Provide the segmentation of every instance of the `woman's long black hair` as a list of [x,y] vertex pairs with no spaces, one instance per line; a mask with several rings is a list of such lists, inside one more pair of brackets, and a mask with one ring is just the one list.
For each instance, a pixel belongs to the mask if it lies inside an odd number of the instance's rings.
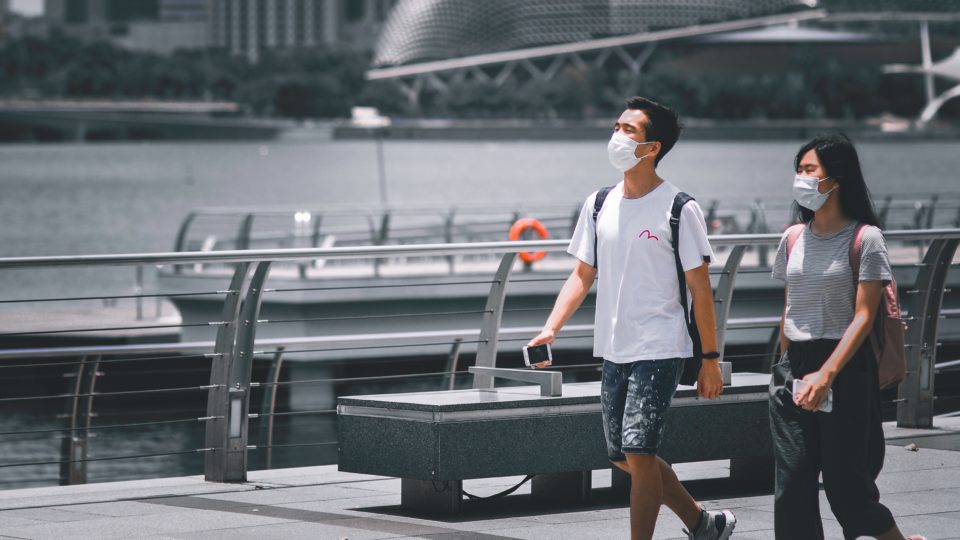
[[[814,150],[826,175],[839,183],[840,208],[845,216],[858,222],[879,227],[879,221],[875,211],[872,198],[865,181],[861,168],[857,152],[851,140],[843,133],[818,135],[799,149],[794,161],[794,171],[798,170],[802,158],[809,150]],[[810,223],[815,213],[794,203],[795,209],[799,211],[800,219],[803,223]]]

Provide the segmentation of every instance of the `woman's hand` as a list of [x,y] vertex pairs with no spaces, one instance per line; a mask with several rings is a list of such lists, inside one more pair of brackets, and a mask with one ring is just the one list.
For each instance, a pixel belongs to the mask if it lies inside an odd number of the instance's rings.
[[794,399],[795,403],[805,410],[813,412],[818,410],[828,395],[832,382],[831,378],[826,374],[820,371],[817,371],[804,376],[803,381],[808,384],[799,392],[794,395]]

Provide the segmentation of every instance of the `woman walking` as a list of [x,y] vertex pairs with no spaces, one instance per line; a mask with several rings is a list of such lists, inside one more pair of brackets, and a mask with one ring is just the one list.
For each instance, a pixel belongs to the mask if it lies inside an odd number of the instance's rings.
[[[878,308],[882,289],[892,278],[886,249],[854,146],[845,135],[819,136],[801,147],[796,156],[793,191],[803,223],[788,230],[781,241],[771,275],[786,283],[786,304],[781,324],[780,345],[785,353],[775,367],[771,384],[770,412],[776,464],[775,531],[777,540],[808,540],[824,538],[819,506],[819,477],[821,473],[828,502],[847,539],[869,536],[885,540],[904,540],[890,511],[880,503],[876,479],[882,467],[885,446],[881,423],[877,363],[867,339]],[[858,276],[853,276],[850,245],[858,233],[862,235]],[[794,389],[795,378],[803,381]]]

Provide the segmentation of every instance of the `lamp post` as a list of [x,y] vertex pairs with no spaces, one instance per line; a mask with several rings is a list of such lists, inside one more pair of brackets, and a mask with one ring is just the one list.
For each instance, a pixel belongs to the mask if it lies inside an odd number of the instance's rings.
[[377,156],[379,187],[379,197],[381,206],[386,209],[388,202],[384,148],[384,139],[387,134],[387,129],[391,124],[391,118],[380,115],[378,109],[371,107],[353,107],[351,121],[352,125],[369,129],[375,143]]

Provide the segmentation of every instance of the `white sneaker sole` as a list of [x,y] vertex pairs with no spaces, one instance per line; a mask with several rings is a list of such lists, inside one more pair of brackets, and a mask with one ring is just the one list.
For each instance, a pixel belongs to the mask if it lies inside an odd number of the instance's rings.
[[723,530],[718,536],[717,540],[725,540],[729,539],[733,532],[736,526],[737,520],[734,514],[727,510],[725,510],[722,512],[726,519],[726,524]]

